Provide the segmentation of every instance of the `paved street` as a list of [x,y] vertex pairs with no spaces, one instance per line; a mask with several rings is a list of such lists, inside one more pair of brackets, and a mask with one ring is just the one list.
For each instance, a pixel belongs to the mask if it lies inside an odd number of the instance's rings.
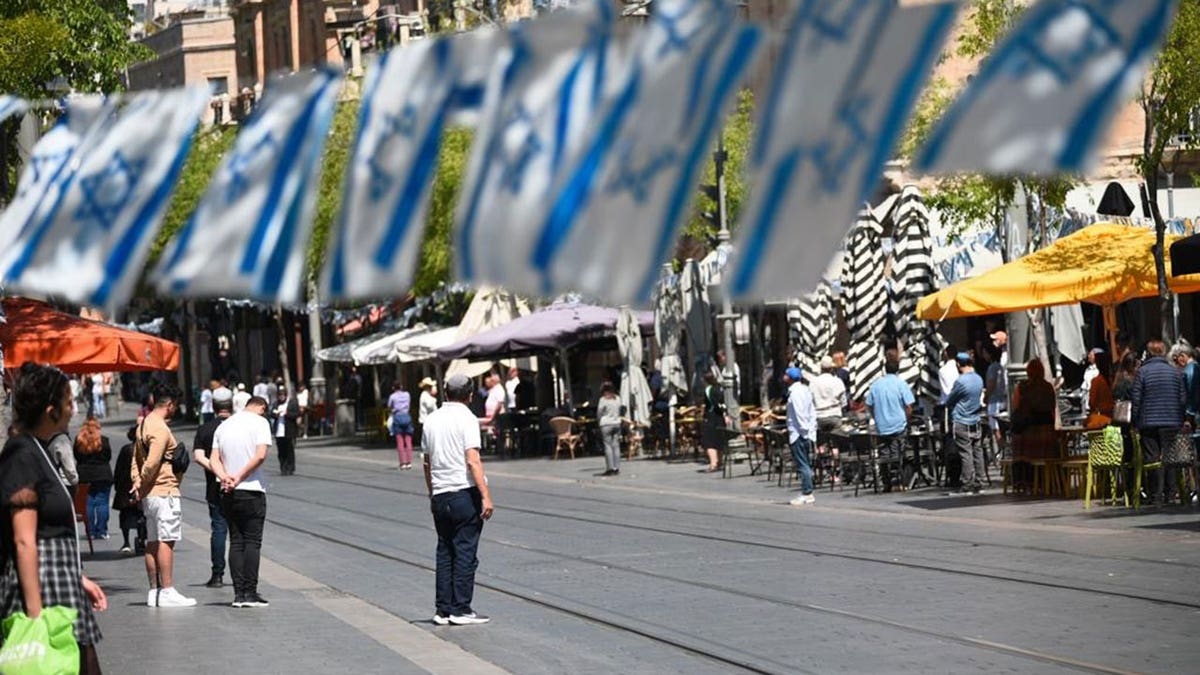
[[249,662],[265,673],[339,671],[361,673],[468,672],[561,673],[654,672],[1192,672],[1200,655],[1200,511],[1192,508],[1138,513],[1103,506],[1084,513],[1080,502],[1023,500],[995,495],[953,499],[933,490],[853,498],[852,492],[819,493],[816,507],[789,507],[790,491],[740,470],[734,480],[696,473],[694,464],[647,460],[624,463],[619,478],[601,478],[602,459],[486,461],[498,511],[484,531],[476,609],[494,618],[486,627],[432,626],[434,535],[420,471],[398,472],[392,450],[340,446],[327,442],[300,444],[297,476],[280,477],[272,456],[263,589],[273,606],[263,610],[231,610],[231,593],[205,589],[208,553],[200,470],[190,470],[185,487],[186,541],[179,546],[179,584],[201,601],[193,610],[147,610],[140,560],[115,557],[118,539],[102,542],[88,568],[109,590],[112,607],[102,619],[101,659],[110,673],[160,672],[166,658],[179,673]]

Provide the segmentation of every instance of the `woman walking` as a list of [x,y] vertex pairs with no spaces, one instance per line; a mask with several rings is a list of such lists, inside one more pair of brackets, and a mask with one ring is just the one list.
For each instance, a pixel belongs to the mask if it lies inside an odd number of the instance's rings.
[[111,468],[112,452],[108,439],[103,435],[99,422],[94,418],[88,418],[75,440],[73,449],[80,484],[88,484],[88,492],[86,520],[89,531],[95,538],[108,540],[109,500],[113,484],[113,473]]
[[421,436],[422,448],[424,443],[423,432],[423,428],[428,416],[438,409],[436,382],[431,377],[426,377],[418,384],[421,391],[419,398],[419,415],[418,419],[421,430]]
[[[127,432],[128,443],[120,449],[114,469],[114,495],[112,505],[119,513],[119,523],[123,538],[123,544],[120,552],[126,554],[144,555],[145,550],[146,530],[145,521],[139,505],[132,495],[133,487],[131,476],[131,468],[133,460],[137,427],[133,425]],[[137,531],[134,547],[130,546],[130,531]]]
[[0,611],[5,618],[22,611],[32,619],[40,616],[44,607],[64,606],[77,611],[74,630],[80,650],[80,673],[89,674],[101,673],[95,645],[102,637],[93,611],[104,611],[108,601],[101,587],[82,574],[78,550],[72,496],[51,463],[45,449],[48,439],[67,430],[73,410],[68,377],[57,368],[25,363],[17,375],[13,393],[13,411],[20,434],[9,439],[0,455],[0,551],[3,573],[0,577]]
[[720,470],[720,461],[726,450],[727,441],[723,432],[729,425],[724,391],[718,382],[715,374],[711,371],[704,373],[705,389],[705,402],[703,424],[701,434],[701,444],[705,448],[708,460],[708,467],[702,471],[713,472]]
[[606,469],[603,476],[619,475],[620,447],[620,438],[622,427],[622,414],[620,402],[615,388],[612,382],[605,381],[601,386],[601,396],[597,404],[597,418],[605,453]]
[[398,378],[394,385],[394,390],[388,400],[388,406],[392,415],[390,424],[391,432],[395,437],[400,470],[410,470],[412,461],[412,436],[414,431],[410,412],[411,404],[411,395],[403,389],[402,382]]

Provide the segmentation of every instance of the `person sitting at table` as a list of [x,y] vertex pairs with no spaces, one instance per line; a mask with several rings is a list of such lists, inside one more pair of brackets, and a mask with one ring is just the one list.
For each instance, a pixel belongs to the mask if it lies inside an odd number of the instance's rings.
[[908,384],[897,375],[901,366],[897,359],[889,358],[885,363],[885,375],[870,386],[866,399],[867,408],[874,420],[879,441],[878,448],[881,476],[885,492],[890,492],[892,488],[891,463],[902,460],[907,430],[915,398]]
[[1089,384],[1088,405],[1088,416],[1084,426],[1089,430],[1102,429],[1111,424],[1115,402],[1112,388],[1109,380],[1111,369],[1111,363],[1108,353],[1101,349],[1092,349],[1093,357],[1097,372]]
[[1055,432],[1055,412],[1057,405],[1056,395],[1053,387],[1045,378],[1045,369],[1040,359],[1034,358],[1026,364],[1027,379],[1019,383],[1013,393],[1013,409],[1011,417],[1014,456],[1012,468],[1014,485],[1026,486],[1032,481],[1032,467],[1027,461],[1033,459],[1046,459],[1057,449],[1057,438]]
[[622,427],[622,406],[615,387],[612,382],[606,381],[601,386],[601,396],[597,403],[596,411],[600,433],[604,449],[606,467],[603,476],[613,476],[619,474],[620,449],[620,442]]
[[727,442],[723,430],[728,428],[730,421],[728,416],[724,390],[718,382],[717,375],[710,370],[704,374],[705,387],[704,391],[705,399],[703,423],[701,434],[701,444],[707,453],[708,464],[704,471],[712,473],[720,470],[720,459],[726,450]]

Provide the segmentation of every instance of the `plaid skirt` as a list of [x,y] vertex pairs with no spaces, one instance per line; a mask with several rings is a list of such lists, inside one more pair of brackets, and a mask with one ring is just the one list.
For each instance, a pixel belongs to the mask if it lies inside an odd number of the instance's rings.
[[[76,609],[78,613],[75,623],[75,634],[79,645],[97,644],[101,638],[101,633],[90,602],[82,588],[76,538],[70,536],[37,540],[41,593],[44,606],[64,606]],[[11,560],[0,581],[0,616],[5,617],[25,609],[15,562]]]

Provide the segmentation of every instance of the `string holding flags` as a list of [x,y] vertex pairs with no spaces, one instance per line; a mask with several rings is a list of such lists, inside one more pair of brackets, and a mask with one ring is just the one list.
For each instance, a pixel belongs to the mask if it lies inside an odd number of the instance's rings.
[[[204,87],[135,94],[122,109],[109,103],[88,128],[78,146],[44,185],[36,215],[17,236],[3,264],[3,282],[14,289],[59,295],[73,302],[112,307],[127,302],[172,193],[209,96]],[[81,105],[68,103],[68,123]],[[82,103],[83,110],[95,107],[95,101]]]
[[1136,89],[1157,46],[1172,24],[1178,0],[1043,0],[1028,10],[1018,25],[987,58],[976,75],[934,129],[917,159],[918,170],[931,173],[970,171],[1006,174],[1016,172],[1081,172],[1093,163],[1095,146],[1120,106]]
[[776,72],[760,113],[748,170],[752,193],[738,238],[732,294],[741,298],[783,296],[816,286],[842,240],[858,206],[874,191],[885,164],[953,24],[958,5],[947,2],[905,8],[870,0],[799,1],[789,21]]
[[224,158],[194,214],[167,250],[154,274],[160,292],[190,297],[207,296],[251,297],[265,301],[294,304],[300,302],[304,253],[311,229],[321,165],[320,161],[342,75],[331,67],[274,79],[248,123],[241,129],[231,153]]

